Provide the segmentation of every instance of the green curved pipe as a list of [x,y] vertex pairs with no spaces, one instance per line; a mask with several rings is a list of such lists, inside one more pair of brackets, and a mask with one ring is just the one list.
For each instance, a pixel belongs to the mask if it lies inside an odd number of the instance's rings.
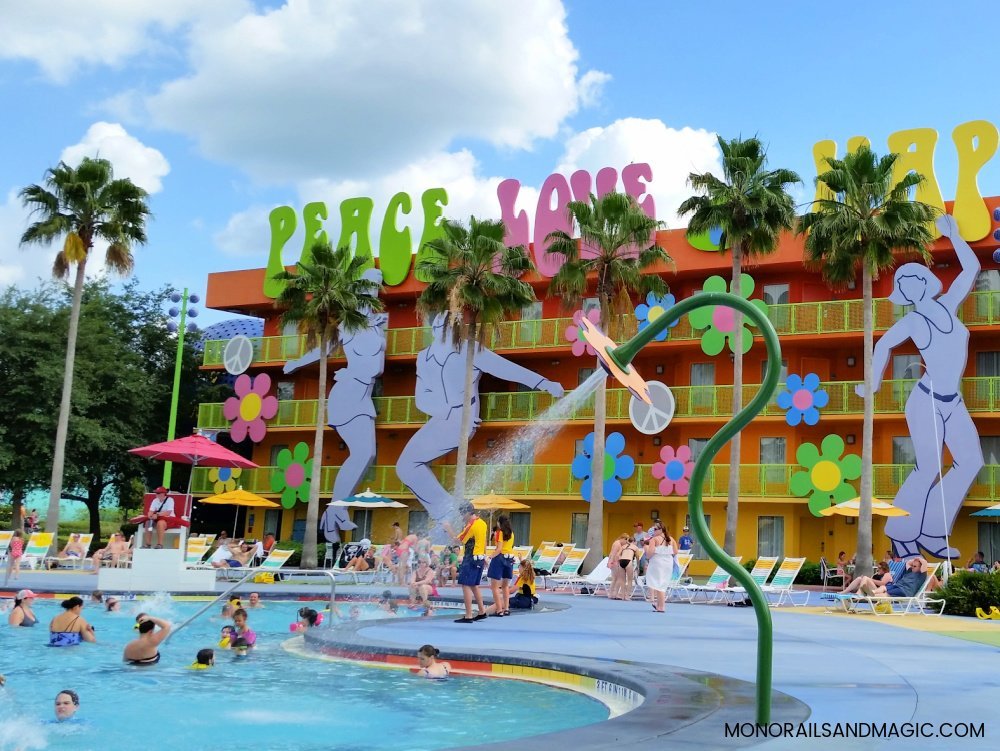
[[748,571],[727,554],[712,537],[704,518],[702,492],[705,478],[712,461],[726,443],[764,409],[778,385],[781,363],[780,346],[776,332],[768,317],[746,300],[729,293],[702,292],[677,303],[626,343],[615,349],[608,348],[607,355],[627,373],[629,364],[641,349],[672,323],[695,308],[723,305],[740,311],[757,325],[764,339],[768,354],[766,374],[760,389],[753,399],[709,440],[695,464],[691,479],[688,500],[690,519],[698,540],[712,561],[729,573],[746,590],[753,604],[758,626],[756,705],[756,719],[758,726],[770,723],[772,693],[773,629],[770,610],[764,595]]

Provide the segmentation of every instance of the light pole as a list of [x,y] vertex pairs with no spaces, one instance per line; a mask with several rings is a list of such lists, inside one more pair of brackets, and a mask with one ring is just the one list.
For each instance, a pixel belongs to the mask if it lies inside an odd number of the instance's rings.
[[[942,515],[943,523],[947,522],[946,502],[943,483],[944,474],[943,469],[943,444],[940,439],[937,417],[933,398],[930,398],[929,403],[934,431],[935,443],[938,447],[937,458],[939,472],[938,483],[942,506]],[[922,360],[919,360],[908,365],[903,372],[904,378],[915,365],[923,368],[924,374],[928,379],[931,394],[937,393],[931,376]],[[946,583],[951,573],[952,560],[949,556],[942,568],[942,582]],[[945,549],[950,555],[950,533],[946,523],[944,527]]]
[[[197,309],[188,307],[189,302],[193,304],[199,302],[199,297],[195,294],[188,295],[188,289],[185,288],[182,295],[174,291],[169,298],[172,303],[180,303],[180,308],[171,307],[168,312],[171,319],[178,319],[167,321],[167,327],[168,331],[177,333],[177,344],[168,428],[167,441],[175,439],[176,421],[179,397],[179,390],[185,334],[186,330],[195,333],[198,329],[194,322],[187,322],[187,317],[194,318],[199,314]],[[172,462],[166,461],[164,465],[162,485],[169,489],[170,485],[172,469]]]

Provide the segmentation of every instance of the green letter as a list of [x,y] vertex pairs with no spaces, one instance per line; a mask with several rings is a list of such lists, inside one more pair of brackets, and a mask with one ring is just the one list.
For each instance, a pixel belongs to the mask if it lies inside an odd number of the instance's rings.
[[284,246],[294,233],[296,226],[296,214],[290,206],[278,206],[270,212],[269,219],[271,238],[269,256],[266,268],[263,289],[264,295],[269,298],[277,298],[284,287],[284,283],[273,279],[274,275],[284,271],[281,253]]
[[397,213],[409,214],[412,207],[411,199],[406,192],[399,192],[390,199],[385,214],[381,230],[379,246],[380,268],[382,272],[384,285],[395,286],[402,283],[408,275],[412,258],[412,242],[409,228],[398,229],[396,225]]
[[[432,251],[426,247],[426,243],[442,235],[439,222],[443,215],[443,207],[448,204],[447,192],[442,188],[432,188],[427,190],[422,194],[421,201],[424,214],[424,225],[419,247],[417,253],[417,263],[434,255]],[[417,279],[421,281],[428,281],[417,272]]]
[[324,243],[328,242],[328,237],[323,227],[322,220],[326,220],[328,216],[326,204],[322,202],[310,202],[303,209],[304,226],[305,234],[304,243],[300,261],[304,263],[310,263],[312,259],[311,249],[314,243],[318,241]]
[[366,259],[365,269],[374,266],[369,237],[369,227],[374,204],[371,198],[358,197],[348,199],[342,202],[340,208],[342,227],[337,247],[349,247],[351,243],[351,236],[355,234],[354,257]]

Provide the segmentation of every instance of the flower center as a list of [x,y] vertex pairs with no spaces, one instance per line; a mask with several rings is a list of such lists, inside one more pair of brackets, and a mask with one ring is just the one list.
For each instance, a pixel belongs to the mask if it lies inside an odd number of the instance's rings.
[[292,463],[285,469],[285,476],[286,486],[292,488],[296,488],[302,485],[305,479],[305,468],[302,464],[296,463]]
[[811,472],[811,478],[814,485],[817,489],[826,492],[831,492],[839,485],[842,477],[840,467],[835,462],[827,460],[821,460],[815,464]]
[[232,468],[219,468],[218,475],[220,481],[226,482],[231,478],[232,474]]
[[606,453],[604,459],[604,468],[603,479],[608,480],[614,478],[615,474],[616,457],[613,456]]
[[729,333],[733,331],[735,327],[735,312],[730,308],[720,305],[715,307],[712,314],[712,322],[714,327],[719,331],[723,333]]
[[792,399],[793,406],[798,410],[803,411],[813,406],[813,393],[806,389],[800,389],[793,394]]
[[678,460],[672,460],[667,465],[665,469],[665,476],[672,481],[676,482],[683,479],[685,469],[683,463]]
[[241,401],[239,411],[241,419],[248,422],[258,417],[261,411],[262,402],[261,397],[257,394],[252,392],[245,395]]
[[663,307],[659,305],[657,305],[650,308],[647,315],[647,319],[650,323],[654,321],[664,314],[665,311]]

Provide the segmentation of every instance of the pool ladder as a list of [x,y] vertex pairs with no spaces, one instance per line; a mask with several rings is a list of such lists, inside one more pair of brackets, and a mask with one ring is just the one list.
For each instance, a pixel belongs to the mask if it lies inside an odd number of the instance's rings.
[[[238,588],[253,577],[261,573],[259,569],[249,571],[234,584],[172,630],[163,641],[166,642],[174,635],[231,594]],[[290,574],[309,576],[323,575],[329,578],[331,584],[329,602],[331,617],[327,620],[329,628],[333,623],[332,615],[335,609],[336,589],[336,578],[333,571],[320,569],[291,569],[281,568],[281,575]]]

